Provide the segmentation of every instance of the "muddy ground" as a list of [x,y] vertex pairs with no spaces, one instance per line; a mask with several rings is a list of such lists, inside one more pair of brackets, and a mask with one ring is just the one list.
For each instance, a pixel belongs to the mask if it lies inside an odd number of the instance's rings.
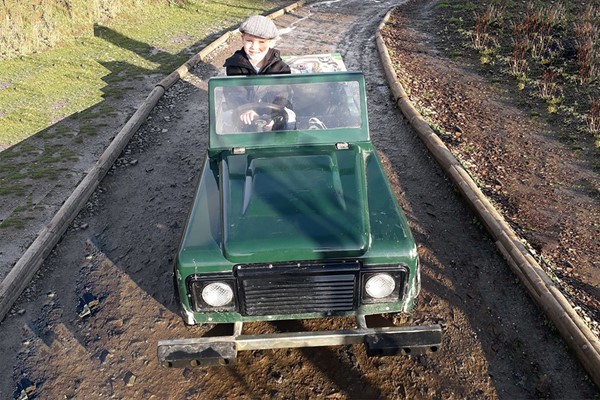
[[[362,346],[243,352],[234,368],[163,370],[156,362],[156,341],[167,338],[191,337],[204,333],[207,327],[186,327],[178,315],[172,292],[171,267],[206,150],[206,78],[223,73],[222,59],[240,45],[234,43],[211,62],[198,66],[187,79],[168,91],[56,249],[10,315],[0,324],[0,347],[4,367],[0,379],[0,398],[11,398],[18,383],[30,389],[30,396],[45,399],[67,398],[186,399],[241,398],[507,398],[599,398],[596,388],[553,328],[539,312],[486,235],[474,221],[474,217],[392,102],[373,41],[377,26],[389,8],[402,2],[352,0],[320,2],[277,19],[278,26],[289,28],[278,45],[283,54],[341,53],[348,68],[366,73],[371,133],[416,239],[423,268],[423,291],[416,311],[408,316],[391,315],[397,323],[441,323],[445,331],[441,352],[427,356],[368,359]],[[351,320],[318,320],[292,323],[248,325],[248,333],[292,328],[331,329],[354,324]],[[91,314],[81,313],[80,298],[91,299]],[[411,7],[427,7],[427,2],[418,2]]]
[[[437,1],[412,1],[396,10],[382,33],[395,62],[400,79],[410,92],[411,99],[431,123],[443,132],[441,138],[480,185],[487,197],[492,201],[522,238],[526,239],[537,260],[555,280],[569,299],[598,335],[600,318],[600,180],[598,158],[600,152],[594,146],[594,137],[586,132],[573,132],[577,127],[556,115],[538,112],[533,101],[517,91],[515,79],[501,71],[502,67],[484,69],[475,54],[469,59],[468,46],[471,41],[448,23],[456,17],[465,1],[455,0],[450,7],[436,7]],[[513,13],[526,13],[528,3],[522,2],[512,8]],[[450,60],[452,51],[468,55]]]

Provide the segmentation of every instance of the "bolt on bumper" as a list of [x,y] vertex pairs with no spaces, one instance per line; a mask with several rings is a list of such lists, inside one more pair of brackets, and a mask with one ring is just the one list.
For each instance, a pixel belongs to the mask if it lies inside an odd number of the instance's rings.
[[159,362],[164,368],[175,367],[205,367],[235,364],[238,351],[271,349],[346,345],[364,343],[368,356],[382,356],[423,354],[438,351],[441,344],[441,325],[399,327],[363,328],[348,330],[279,333],[255,335],[241,335],[241,323],[236,325],[234,334],[230,336],[205,337],[186,339],[164,340],[158,342],[158,356]]

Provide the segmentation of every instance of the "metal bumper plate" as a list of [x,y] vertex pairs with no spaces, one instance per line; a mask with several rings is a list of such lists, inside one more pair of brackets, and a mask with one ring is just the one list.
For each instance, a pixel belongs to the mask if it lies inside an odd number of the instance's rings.
[[238,351],[251,350],[345,345],[365,343],[368,356],[383,356],[405,354],[419,354],[437,351],[441,344],[441,325],[430,325],[428,326],[389,327],[348,330],[280,333],[256,335],[240,335],[213,337],[204,337],[188,339],[163,340],[158,342],[158,357],[160,364],[164,367],[203,367],[235,364]]

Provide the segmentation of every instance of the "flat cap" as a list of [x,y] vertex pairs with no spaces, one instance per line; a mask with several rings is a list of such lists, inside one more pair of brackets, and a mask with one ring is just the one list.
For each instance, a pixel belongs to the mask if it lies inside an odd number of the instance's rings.
[[276,26],[271,19],[259,15],[255,15],[250,17],[240,25],[239,30],[242,33],[246,33],[258,37],[265,39],[275,39],[278,35],[278,30]]

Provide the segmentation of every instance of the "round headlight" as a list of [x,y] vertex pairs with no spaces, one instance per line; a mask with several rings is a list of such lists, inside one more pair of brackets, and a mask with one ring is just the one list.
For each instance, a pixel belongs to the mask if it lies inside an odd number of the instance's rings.
[[213,282],[204,287],[202,291],[202,298],[206,304],[215,307],[219,307],[224,306],[230,303],[233,299],[233,291],[231,287],[225,283],[221,282]]
[[365,285],[365,290],[368,295],[373,298],[378,299],[384,298],[392,294],[395,288],[395,280],[388,274],[383,273],[381,274],[377,274],[369,277]]

